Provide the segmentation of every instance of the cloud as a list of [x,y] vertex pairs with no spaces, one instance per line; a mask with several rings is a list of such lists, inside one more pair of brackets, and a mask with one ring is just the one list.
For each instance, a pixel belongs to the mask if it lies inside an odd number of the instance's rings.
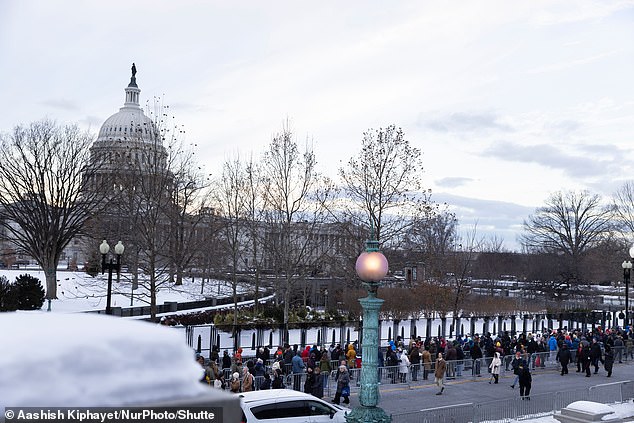
[[473,178],[459,177],[447,177],[433,182],[440,187],[449,188],[454,188],[459,187],[473,181]]
[[79,107],[76,103],[70,100],[64,99],[48,99],[40,102],[40,104],[57,109],[60,109],[66,111],[78,111]]
[[534,213],[535,208],[508,202],[493,200],[487,200],[444,193],[434,193],[434,200],[441,203],[447,203],[458,219],[461,231],[466,232],[476,228],[478,238],[488,238],[495,236],[504,240],[505,247],[510,250],[519,251],[520,247],[517,237],[522,227],[523,222],[530,214]]
[[488,130],[496,130],[508,132],[513,131],[513,128],[501,120],[500,116],[487,112],[479,112],[475,113],[469,112],[454,112],[454,113],[429,120],[421,119],[418,121],[419,126],[425,127],[438,132],[468,132]]
[[[561,170],[572,177],[586,178],[595,176],[604,175],[614,166],[614,154],[618,149],[605,146],[599,148],[604,157],[600,157],[595,154],[591,155],[585,155],[580,152],[576,154],[570,154],[566,151],[552,145],[542,144],[529,146],[525,145],[519,145],[508,142],[497,142],[487,149],[483,150],[482,155],[510,161],[525,163],[534,163],[548,168]],[[588,151],[597,152],[596,147],[590,147]],[[582,146],[576,146],[577,150]]]

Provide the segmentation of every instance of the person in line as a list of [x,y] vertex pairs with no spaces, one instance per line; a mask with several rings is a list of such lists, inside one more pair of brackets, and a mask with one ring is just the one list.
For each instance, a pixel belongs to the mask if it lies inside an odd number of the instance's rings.
[[318,398],[322,398],[323,396],[323,380],[321,373],[320,367],[315,367],[314,372],[314,376],[312,388],[312,395]]
[[431,370],[432,366],[432,357],[428,347],[426,347],[423,352],[422,354],[423,368],[423,378],[424,380],[428,380],[428,376]]
[[489,380],[489,384],[491,384],[491,380],[494,379],[494,383],[498,385],[502,361],[500,357],[500,353],[496,351],[489,367],[491,371],[491,379]]
[[319,367],[322,379],[322,393],[324,388],[328,388],[328,378],[331,372],[331,368],[330,357],[328,352],[325,348],[320,359],[318,369]]
[[604,367],[607,373],[607,377],[611,377],[613,368],[614,360],[614,356],[613,349],[608,345],[607,344],[605,348],[604,361]]
[[435,394],[437,395],[442,395],[444,388],[443,382],[447,367],[446,362],[443,358],[442,353],[438,353],[437,356],[438,357],[435,363],[435,381],[436,385],[440,388],[440,391]]
[[399,350],[399,355],[400,353],[399,362],[399,378],[401,383],[406,383],[407,381],[407,375],[409,371],[409,368],[410,362],[407,355],[407,352]]
[[343,395],[345,405],[346,404],[349,404],[349,392],[350,388],[349,384],[350,380],[347,368],[345,365],[339,365],[338,372],[336,377],[337,383],[336,393],[332,403],[336,404],[340,404],[340,400]]
[[284,383],[284,377],[281,368],[280,368],[273,370],[273,379],[271,383],[272,390],[273,389],[283,389],[285,388]]
[[230,391],[233,393],[239,393],[241,385],[238,372],[234,372],[232,375],[230,383]]
[[303,360],[301,356],[301,351],[298,350],[296,354],[292,359],[292,369],[293,385],[293,389],[297,391],[301,391],[301,386],[302,374],[304,373],[305,365]]
[[253,391],[254,379],[253,375],[251,373],[246,366],[245,368],[244,366],[243,371],[242,392],[249,392]]
[[421,359],[419,349],[416,343],[414,343],[411,348],[410,351],[410,360],[412,367],[412,381],[417,381],[418,379],[418,372],[420,365],[420,361]]

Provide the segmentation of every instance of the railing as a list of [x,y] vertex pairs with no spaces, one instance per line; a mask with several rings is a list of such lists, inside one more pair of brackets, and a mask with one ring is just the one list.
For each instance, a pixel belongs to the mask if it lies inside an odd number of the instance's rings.
[[442,407],[424,409],[413,412],[392,415],[392,423],[429,423],[433,422],[476,423],[491,421],[504,421],[522,418],[534,418],[552,415],[573,402],[583,400],[604,403],[621,403],[634,398],[634,381],[624,381],[594,386],[576,390],[530,395],[531,400],[527,401],[520,398],[514,398],[476,404],[471,403]]

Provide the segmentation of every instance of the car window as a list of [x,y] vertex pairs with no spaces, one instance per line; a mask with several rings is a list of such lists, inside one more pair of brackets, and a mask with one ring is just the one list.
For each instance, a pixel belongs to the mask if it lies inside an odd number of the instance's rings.
[[278,420],[279,419],[295,417],[304,417],[310,415],[310,410],[308,406],[307,401],[301,400],[296,400],[292,401],[282,401],[277,403],[277,408],[276,412]]
[[276,410],[276,406],[273,402],[272,404],[267,404],[251,408],[251,411],[256,419],[261,420],[272,419],[276,419],[278,418]]
[[327,405],[317,401],[308,401],[308,407],[310,411],[310,415],[328,415],[336,413],[336,410]]

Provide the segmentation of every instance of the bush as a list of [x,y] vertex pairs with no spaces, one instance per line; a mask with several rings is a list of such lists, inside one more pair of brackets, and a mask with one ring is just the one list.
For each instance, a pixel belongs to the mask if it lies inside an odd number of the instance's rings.
[[13,311],[17,310],[17,301],[14,288],[12,290],[12,284],[8,281],[6,277],[0,275],[0,311]]
[[45,292],[39,280],[39,279],[26,274],[17,277],[15,283],[11,284],[4,276],[0,278],[0,311],[31,310],[40,309],[44,302]]
[[36,310],[41,308],[44,303],[45,293],[39,279],[27,274],[24,274],[17,277],[15,282],[12,286],[12,290],[14,290],[17,301],[17,309],[22,310]]

